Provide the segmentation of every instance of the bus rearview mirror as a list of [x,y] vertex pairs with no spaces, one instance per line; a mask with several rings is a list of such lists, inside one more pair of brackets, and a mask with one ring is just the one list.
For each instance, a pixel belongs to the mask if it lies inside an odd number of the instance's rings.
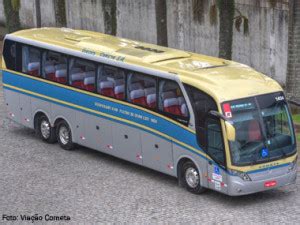
[[226,129],[227,137],[229,141],[235,141],[236,137],[236,132],[235,128],[230,122],[226,121],[225,120],[225,125]]

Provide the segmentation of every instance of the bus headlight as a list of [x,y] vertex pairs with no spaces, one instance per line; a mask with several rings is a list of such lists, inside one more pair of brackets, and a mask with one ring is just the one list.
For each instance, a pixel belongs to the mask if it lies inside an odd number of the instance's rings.
[[251,181],[251,179],[249,175],[245,172],[243,172],[235,170],[229,169],[229,171],[232,175],[239,176],[242,180],[247,181]]

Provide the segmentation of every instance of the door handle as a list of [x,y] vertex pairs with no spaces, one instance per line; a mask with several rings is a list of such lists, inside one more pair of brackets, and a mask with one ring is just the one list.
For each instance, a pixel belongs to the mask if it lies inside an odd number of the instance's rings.
[[128,135],[124,135],[124,138],[127,139],[128,139]]

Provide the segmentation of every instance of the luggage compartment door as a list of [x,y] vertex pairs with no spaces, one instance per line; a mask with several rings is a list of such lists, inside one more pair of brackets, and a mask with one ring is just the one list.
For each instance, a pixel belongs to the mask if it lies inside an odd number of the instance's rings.
[[141,148],[141,143],[140,132],[138,129],[120,124],[116,123],[113,123],[112,133],[113,139],[113,146],[114,152],[116,156],[124,159],[138,164],[142,164],[143,160],[143,158]]
[[172,147],[172,142],[166,140],[154,135],[144,132],[141,135],[142,144],[143,164],[144,165],[148,167],[168,174],[173,175],[174,171]]

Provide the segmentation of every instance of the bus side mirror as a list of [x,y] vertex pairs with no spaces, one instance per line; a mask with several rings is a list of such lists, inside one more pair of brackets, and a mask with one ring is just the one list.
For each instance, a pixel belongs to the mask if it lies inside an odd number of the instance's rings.
[[225,122],[225,126],[228,140],[231,141],[235,141],[236,137],[236,132],[235,128],[230,122],[226,121]]

